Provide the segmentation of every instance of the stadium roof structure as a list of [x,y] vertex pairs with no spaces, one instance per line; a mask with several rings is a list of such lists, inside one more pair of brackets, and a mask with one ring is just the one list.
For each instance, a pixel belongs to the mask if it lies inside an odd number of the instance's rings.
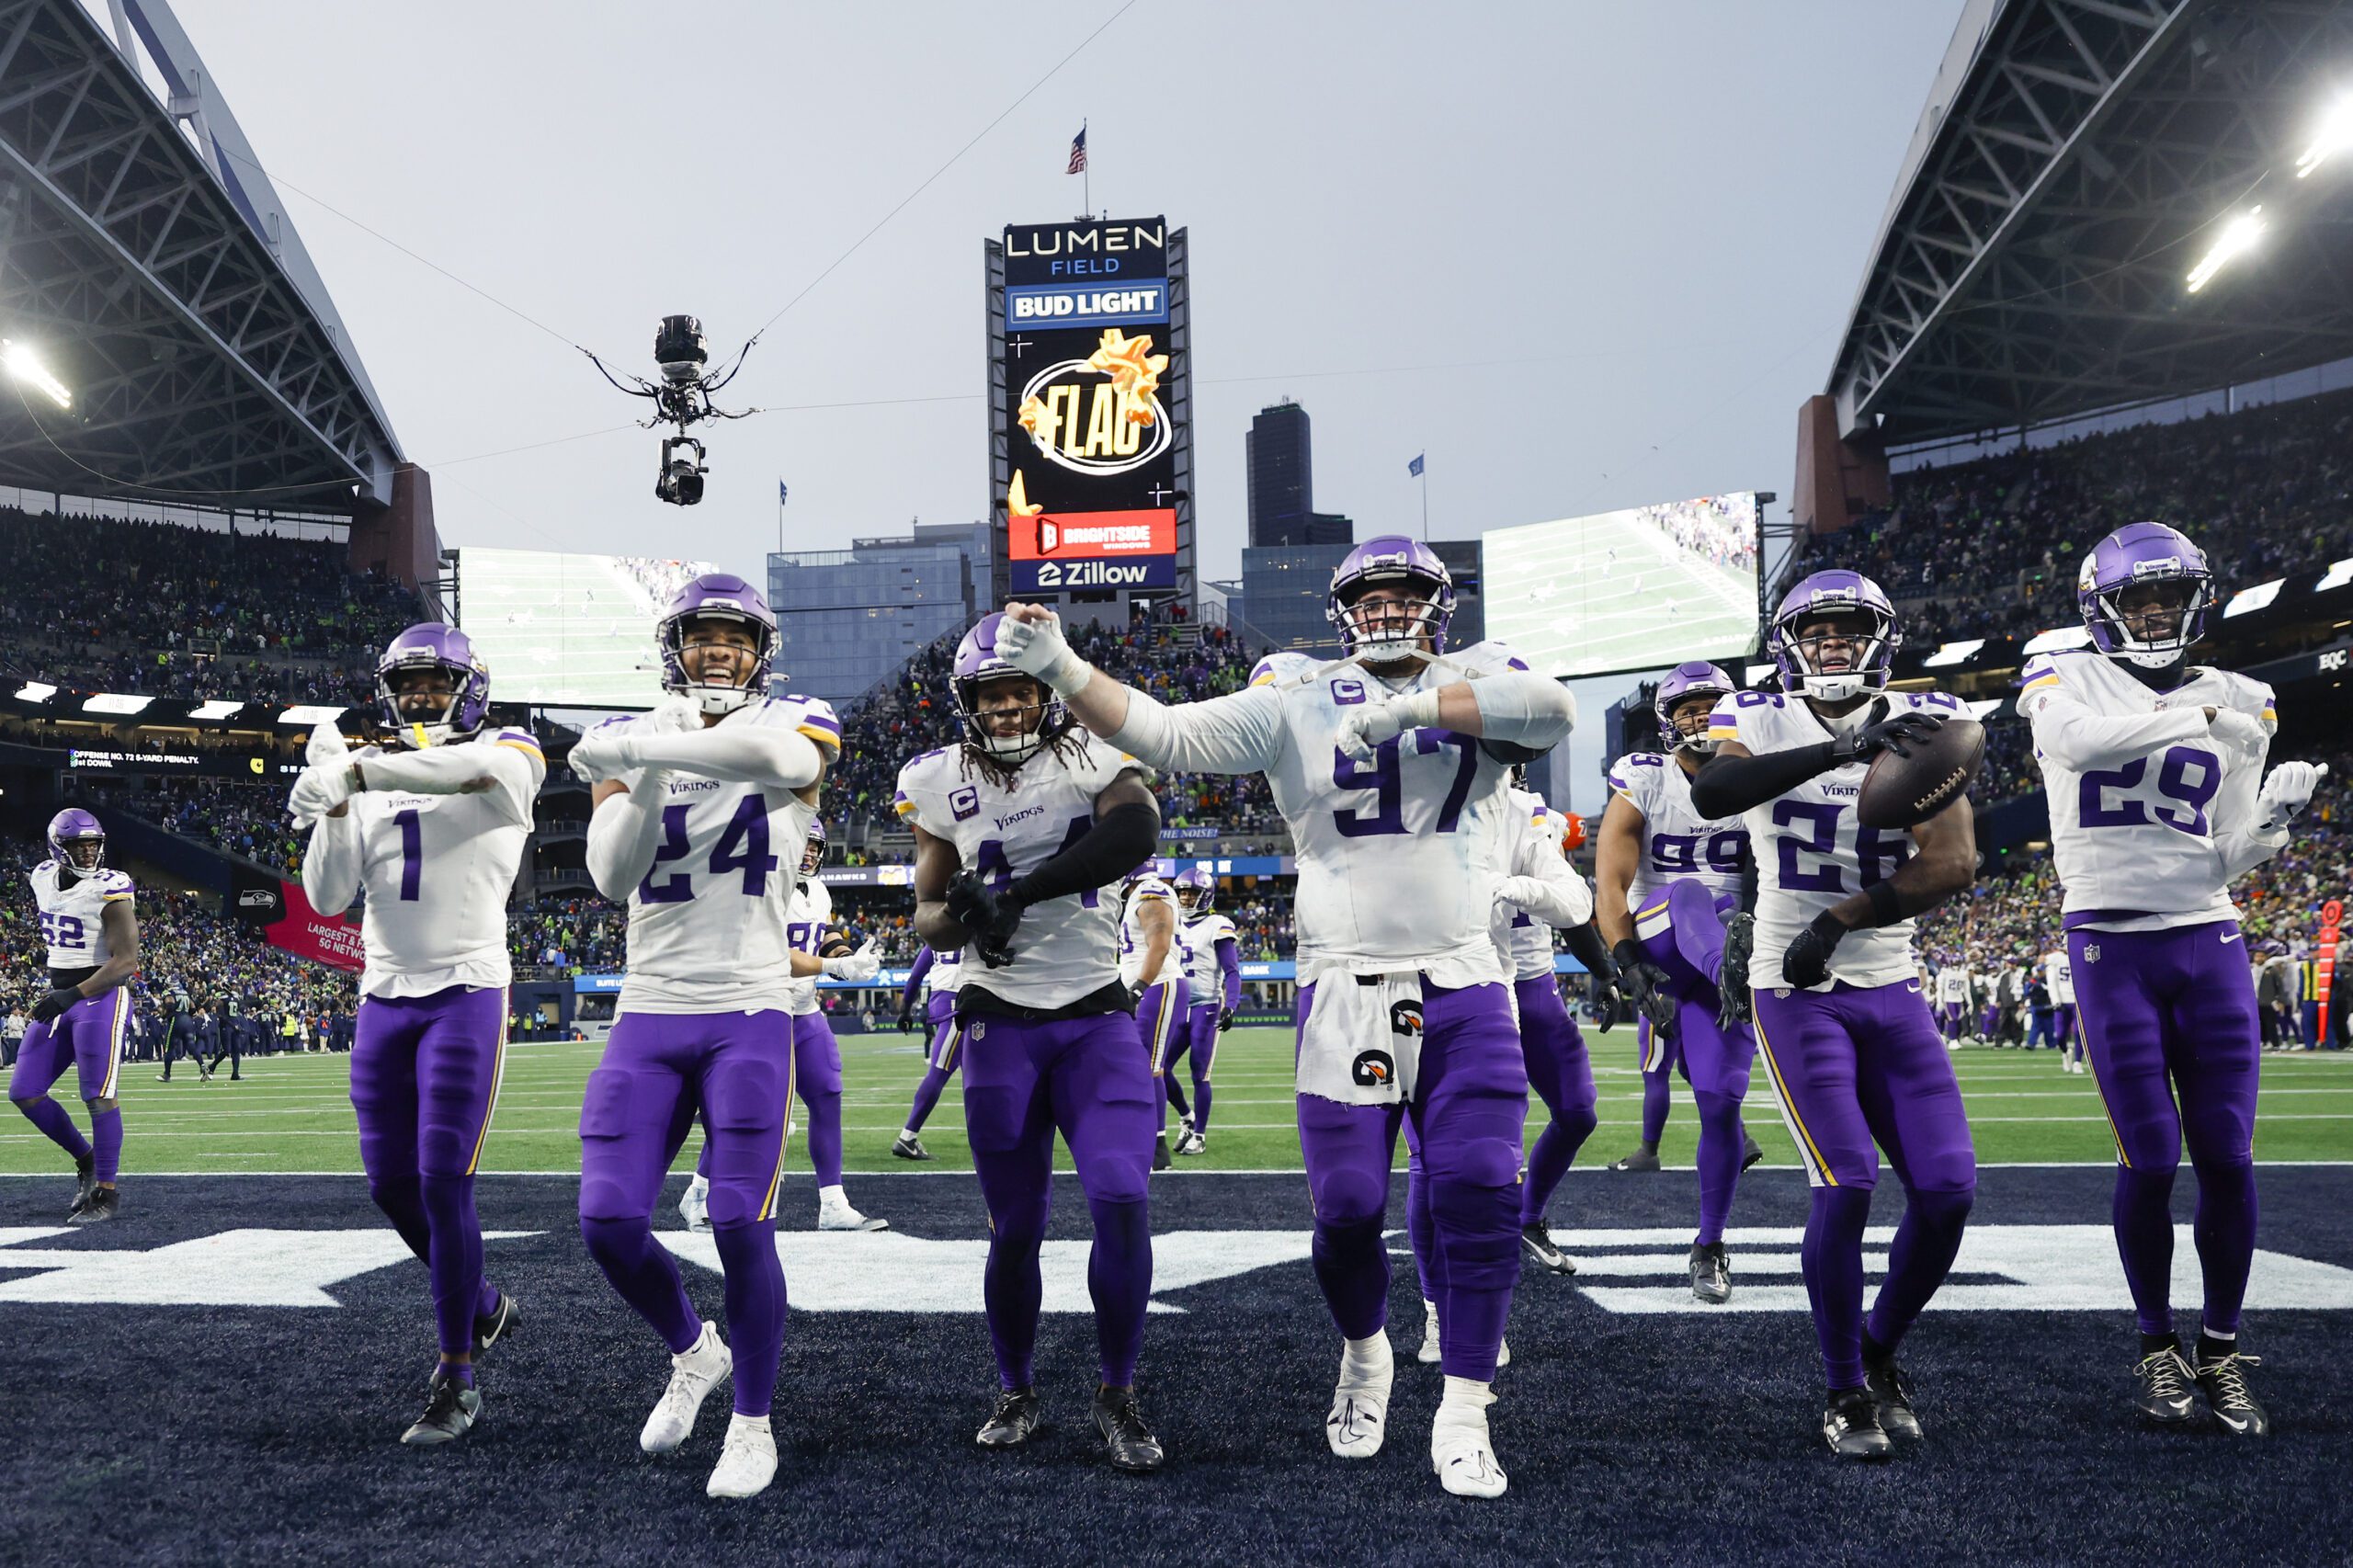
[[0,335],[31,346],[73,396],[65,410],[0,378],[0,484],[196,505],[340,511],[390,500],[400,448],[331,301],[269,180],[165,0],[113,0],[114,38],[78,0],[0,0]]
[[[1842,437],[1873,432],[1890,446],[2029,425],[2224,386],[2353,355],[2353,257],[2336,181],[2298,181],[2290,169],[2320,109],[2353,85],[2353,9],[2334,0],[1969,0],[1900,172],[1829,381]],[[2195,294],[2184,278],[2230,213],[2266,200],[2291,219],[2272,223],[2260,253]]]

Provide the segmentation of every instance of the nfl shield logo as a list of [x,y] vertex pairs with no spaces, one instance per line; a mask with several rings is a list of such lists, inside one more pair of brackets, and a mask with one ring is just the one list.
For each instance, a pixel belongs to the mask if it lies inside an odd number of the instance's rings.
[[2100,949],[2097,944],[2086,946],[2084,955],[2086,962],[2090,963],[2098,961],[2100,957]]

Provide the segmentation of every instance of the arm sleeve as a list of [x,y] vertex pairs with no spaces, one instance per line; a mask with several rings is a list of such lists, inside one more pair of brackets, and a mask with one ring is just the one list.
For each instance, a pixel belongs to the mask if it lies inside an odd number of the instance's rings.
[[1833,766],[1832,743],[1826,742],[1743,757],[1718,755],[1704,765],[1691,781],[1690,794],[1693,810],[1703,818],[1713,820],[1733,817],[1783,794]]
[[1222,981],[1223,1006],[1229,1010],[1238,1008],[1241,997],[1241,979],[1239,971],[1238,943],[1233,936],[1218,938],[1215,949]]
[[683,772],[722,782],[750,783],[766,789],[800,790],[818,781],[823,772],[824,753],[800,731],[750,724],[722,724],[684,733],[651,733],[634,730],[621,741],[623,752],[633,765]]
[[1131,687],[1123,727],[1105,739],[1148,766],[1183,772],[1235,774],[1263,771],[1276,765],[1281,747],[1281,698],[1269,684],[1194,703],[1165,706]]
[[464,744],[433,747],[411,752],[381,753],[354,758],[369,790],[403,790],[426,794],[455,794],[478,778],[488,777],[494,779],[500,805],[512,819],[528,827],[532,821],[531,805],[545,774],[545,761],[536,745],[501,740],[488,744]]
[[604,896],[615,903],[625,903],[653,867],[661,830],[661,802],[666,791],[667,777],[659,768],[649,768],[639,775],[627,791],[608,798],[594,810],[588,825],[585,859],[594,883]]
[[2107,715],[2098,712],[2064,687],[2054,674],[2038,677],[2018,703],[2029,718],[2035,749],[2063,767],[2077,773],[2118,767],[2165,745],[2206,736],[2209,727],[2201,709],[2196,706],[2136,714]]
[[1588,922],[1564,930],[1564,944],[1572,956],[1600,982],[1615,984],[1618,971],[1596,924]]
[[349,908],[358,893],[361,872],[361,838],[356,819],[347,808],[343,817],[322,816],[313,826],[301,868],[303,894],[315,912],[338,916]]
[[935,952],[929,946],[926,944],[914,962],[901,992],[901,1006],[903,1011],[911,1010],[914,1006],[921,983],[935,962]]
[[1575,702],[1564,685],[1526,670],[1505,670],[1468,683],[1480,713],[1483,743],[1509,754],[1505,760],[1528,760],[1550,751],[1568,737],[1575,720]]
[[1145,801],[1114,806],[1097,819],[1083,836],[1010,885],[1007,893],[1014,903],[1025,908],[1055,898],[1102,888],[1115,882],[1150,858],[1156,847],[1159,821],[1157,807]]

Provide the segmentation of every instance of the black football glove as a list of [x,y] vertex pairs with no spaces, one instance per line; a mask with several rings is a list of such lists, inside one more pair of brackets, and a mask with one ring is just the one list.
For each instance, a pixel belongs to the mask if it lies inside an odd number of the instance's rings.
[[1942,718],[1911,710],[1875,723],[1865,725],[1851,733],[1841,735],[1831,743],[1834,756],[1839,766],[1865,760],[1881,751],[1891,751],[1901,756],[1909,756],[1911,745],[1934,734],[1945,722]]
[[1220,1006],[1216,1022],[1216,1031],[1222,1034],[1228,1031],[1233,1026],[1235,1012],[1232,1007]]
[[969,869],[957,875],[948,885],[944,901],[949,913],[970,934],[970,944],[989,967],[1003,967],[1011,961],[1010,940],[1020,920],[1020,909]]
[[896,1027],[898,1032],[904,1033],[910,1029],[913,1019],[913,1007],[904,1006],[897,1015]]
[[1623,998],[1615,971],[1606,967],[1588,971],[1591,985],[1590,999],[1597,1032],[1608,1033],[1626,1017]]
[[1748,977],[1754,940],[1755,916],[1745,912],[1733,919],[1726,930],[1718,987],[1720,994],[1718,1023],[1720,1030],[1728,1033],[1753,1019],[1753,996]]
[[1619,972],[1619,986],[1633,1011],[1649,1021],[1654,1032],[1666,1040],[1677,1039],[1677,1002],[1669,988],[1671,979],[1665,971],[1645,955],[1640,944],[1630,938],[1616,945],[1612,955]]
[[1802,989],[1821,984],[1829,979],[1828,963],[1838,943],[1849,930],[1827,910],[1818,915],[1790,944],[1783,960],[1783,979],[1789,986]]
[[49,991],[34,1006],[31,1013],[32,1021],[46,1023],[54,1019],[85,998],[78,989],[68,987]]

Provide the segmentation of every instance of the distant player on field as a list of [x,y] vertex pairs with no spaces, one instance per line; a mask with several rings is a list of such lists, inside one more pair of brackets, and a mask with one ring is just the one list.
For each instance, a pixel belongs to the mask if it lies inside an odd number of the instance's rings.
[[[1174,1153],[1184,1157],[1204,1153],[1211,1116],[1214,1056],[1222,1035],[1231,1028],[1242,996],[1237,936],[1233,921],[1215,908],[1215,879],[1205,868],[1196,865],[1177,873],[1172,883],[1183,925],[1182,937],[1188,960],[1188,1018],[1163,1076],[1168,1098],[1178,1109],[1183,1131]],[[1177,1058],[1186,1060],[1192,1085],[1189,1104],[1174,1074]]]
[[892,1155],[915,1162],[934,1159],[921,1142],[920,1133],[948,1082],[961,1064],[963,1029],[955,1014],[955,994],[962,975],[961,949],[936,949],[926,944],[912,967],[903,993],[901,1013],[903,1021],[911,1017],[918,986],[926,986],[925,1007],[928,1043],[926,1071],[913,1097],[909,1118],[891,1148]]
[[464,632],[432,621],[402,631],[379,660],[377,700],[388,746],[350,752],[334,725],[317,727],[289,804],[298,824],[313,823],[301,873],[307,900],[321,913],[340,914],[365,890],[362,937],[366,954],[349,1085],[371,1197],[430,1272],[439,1348],[426,1412],[404,1435],[404,1443],[430,1446],[463,1437],[482,1410],[472,1361],[515,1324],[517,1306],[486,1281],[472,1187],[503,1074],[511,973],[505,908],[529,833],[546,762],[529,732],[489,727],[490,674]]
[[1129,875],[1122,892],[1120,976],[1122,983],[1137,999],[1134,1015],[1152,1071],[1157,1115],[1154,1170],[1166,1169],[1172,1162],[1165,1131],[1169,1095],[1165,1090],[1172,1054],[1184,1036],[1188,1009],[1188,952],[1180,931],[1176,901],[1168,882],[1143,867]]

